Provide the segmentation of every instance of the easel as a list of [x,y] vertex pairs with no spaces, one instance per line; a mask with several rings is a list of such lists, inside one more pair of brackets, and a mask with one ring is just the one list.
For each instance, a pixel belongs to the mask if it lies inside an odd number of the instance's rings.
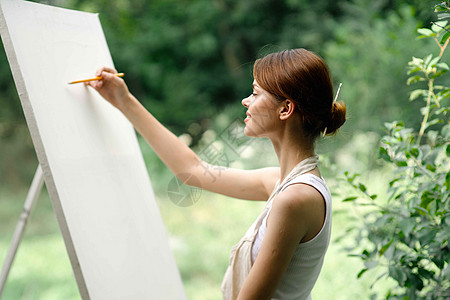
[[32,211],[36,203],[42,189],[44,182],[43,172],[41,166],[39,165],[36,171],[31,185],[25,202],[23,210],[21,214],[14,233],[12,239],[8,252],[4,261],[0,275],[0,298],[1,298],[6,282],[19,246],[22,240],[27,222]]
[[45,183],[64,242],[81,298],[85,300],[94,299],[160,299],[175,300],[186,299],[183,283],[172,252],[135,131],[129,121],[97,93],[93,93],[84,86],[67,86],[70,80],[84,78],[86,70],[92,70],[101,65],[114,66],[98,14],[65,9],[22,0],[0,0],[0,31],[2,39],[40,165],[37,169],[0,275],[0,295],[3,290],[27,222],[43,186],[45,173]]

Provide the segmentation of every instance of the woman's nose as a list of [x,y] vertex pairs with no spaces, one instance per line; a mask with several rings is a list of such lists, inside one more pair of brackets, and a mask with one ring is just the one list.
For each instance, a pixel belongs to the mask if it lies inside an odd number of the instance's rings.
[[241,102],[244,107],[248,108],[250,103],[250,96],[245,98],[241,101]]

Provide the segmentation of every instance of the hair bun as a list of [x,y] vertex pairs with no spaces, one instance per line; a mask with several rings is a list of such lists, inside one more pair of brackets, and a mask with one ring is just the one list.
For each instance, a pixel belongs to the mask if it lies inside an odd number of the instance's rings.
[[335,134],[340,127],[345,123],[346,119],[346,106],[344,102],[338,101],[340,102],[334,102],[332,108],[329,121],[328,122],[326,128],[326,133],[327,135],[331,135]]

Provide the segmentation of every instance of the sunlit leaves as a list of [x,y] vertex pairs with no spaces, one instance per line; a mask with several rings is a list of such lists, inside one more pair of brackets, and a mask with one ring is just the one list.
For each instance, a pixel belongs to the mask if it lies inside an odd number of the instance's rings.
[[429,29],[425,28],[419,28],[417,31],[417,32],[422,35],[419,37],[431,37],[436,36],[436,33]]

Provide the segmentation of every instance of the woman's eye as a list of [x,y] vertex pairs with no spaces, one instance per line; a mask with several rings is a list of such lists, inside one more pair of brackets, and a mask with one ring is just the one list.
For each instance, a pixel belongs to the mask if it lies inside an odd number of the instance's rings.
[[253,92],[252,95],[252,96],[256,96],[257,94]]

